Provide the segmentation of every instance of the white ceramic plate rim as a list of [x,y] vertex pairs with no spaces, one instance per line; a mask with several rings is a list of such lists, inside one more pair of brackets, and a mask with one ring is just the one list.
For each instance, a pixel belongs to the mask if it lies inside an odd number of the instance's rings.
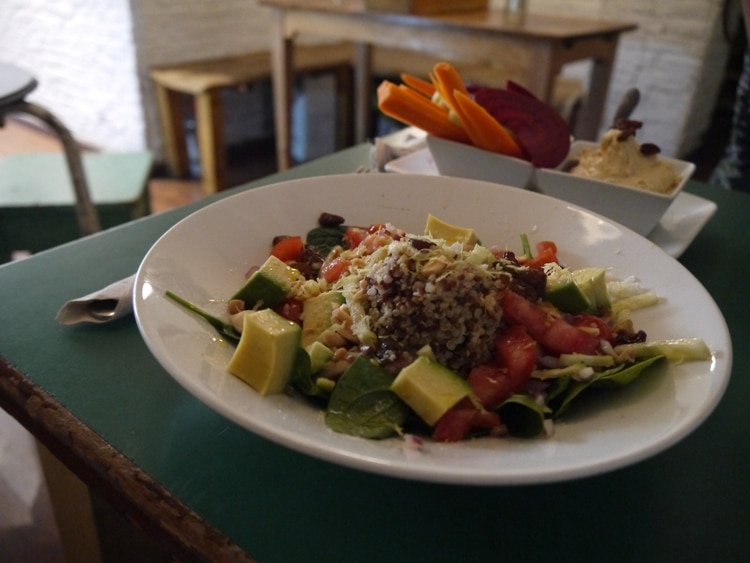
[[[416,175],[371,174],[308,178],[246,191],[211,204],[179,222],[155,243],[139,267],[135,282],[134,305],[137,324],[150,351],[171,376],[200,401],[249,430],[292,449],[341,465],[395,477],[445,483],[496,485],[552,482],[602,473],[637,462],[666,449],[690,433],[714,410],[727,385],[731,363],[731,344],[724,319],[706,290],[686,269],[649,241],[595,214],[539,194],[483,182]],[[420,452],[407,447],[399,437],[375,442],[334,433],[324,426],[321,413],[299,400],[283,395],[263,398],[224,370],[232,350],[204,323],[163,296],[167,288],[219,314],[225,304],[218,302],[237,289],[247,268],[262,261],[275,234],[306,233],[322,210],[342,214],[350,224],[390,221],[410,231],[420,232],[429,211],[453,223],[475,226],[484,241],[513,243],[523,231],[533,239],[551,238],[560,244],[562,258],[575,267],[590,265],[611,266],[616,276],[636,275],[642,284],[665,298],[663,304],[635,315],[636,324],[649,331],[650,338],[701,337],[713,350],[712,361],[671,366],[640,385],[606,398],[607,409],[593,405],[557,424],[553,437],[531,440],[485,438],[454,444],[427,444]]]

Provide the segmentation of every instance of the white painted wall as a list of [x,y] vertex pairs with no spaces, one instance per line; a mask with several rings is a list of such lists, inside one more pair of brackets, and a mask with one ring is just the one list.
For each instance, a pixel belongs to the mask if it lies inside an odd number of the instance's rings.
[[[71,128],[78,139],[105,150],[136,150],[148,146],[159,156],[161,149],[158,118],[148,71],[152,66],[267,49],[270,11],[249,0],[1,0],[0,5],[0,60],[16,63],[35,73],[41,85],[29,98],[53,110]],[[536,11],[634,21],[640,28],[622,38],[607,106],[607,121],[622,94],[632,85],[641,89],[642,101],[634,116],[646,122],[642,136],[660,145],[666,155],[684,155],[696,146],[710,119],[728,55],[728,46],[721,35],[721,0],[528,0],[531,11]],[[267,125],[267,115],[259,117],[255,108],[235,93],[236,104],[230,110],[230,140]],[[576,64],[565,73],[582,76],[584,67]],[[505,0],[491,0],[494,6],[501,7]]]

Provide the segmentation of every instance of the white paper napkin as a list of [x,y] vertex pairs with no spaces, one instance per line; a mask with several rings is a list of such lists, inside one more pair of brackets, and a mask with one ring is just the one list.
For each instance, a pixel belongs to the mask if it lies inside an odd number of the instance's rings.
[[72,325],[82,323],[103,323],[110,322],[132,313],[132,297],[135,274],[111,284],[104,288],[79,298],[73,299],[65,303],[57,313],[56,318],[62,325]]
[[396,159],[426,147],[425,134],[413,128],[407,128],[393,135],[375,138],[371,151],[370,158],[373,169],[379,172],[384,172],[386,164],[392,160]]

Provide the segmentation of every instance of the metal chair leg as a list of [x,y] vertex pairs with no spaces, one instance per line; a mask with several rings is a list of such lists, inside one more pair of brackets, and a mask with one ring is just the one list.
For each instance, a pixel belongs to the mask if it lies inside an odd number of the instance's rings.
[[15,113],[25,113],[40,119],[55,131],[63,145],[72,183],[75,191],[76,205],[76,214],[80,231],[82,236],[90,235],[101,230],[98,213],[90,198],[90,193],[83,166],[80,151],[71,133],[59,119],[45,108],[33,103],[25,101],[20,101],[0,108],[0,125],[6,114]]

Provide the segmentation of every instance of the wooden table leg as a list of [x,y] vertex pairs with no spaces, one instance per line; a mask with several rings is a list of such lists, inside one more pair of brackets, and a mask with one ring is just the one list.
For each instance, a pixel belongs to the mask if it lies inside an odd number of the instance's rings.
[[355,132],[355,143],[361,143],[366,141],[371,132],[372,121],[371,108],[370,104],[371,100],[372,86],[372,45],[365,43],[357,43],[355,53],[354,92]]
[[173,91],[162,85],[155,83],[155,88],[161,122],[167,162],[171,172],[178,177],[186,177],[189,170],[187,151],[185,142],[186,134],[180,103],[181,99],[179,93]]
[[212,89],[196,96],[196,124],[201,167],[202,189],[206,196],[226,188],[226,151],[223,128],[223,114],[221,106],[221,92],[217,89]]
[[600,58],[593,58],[588,96],[582,110],[575,133],[577,139],[597,141],[602,120],[609,87],[612,69],[614,62],[614,48],[610,57]]
[[293,56],[293,40],[286,38],[284,22],[284,10],[274,9],[272,19],[272,27],[270,35],[271,45],[271,61],[276,142],[277,164],[279,171],[287,170],[291,164],[291,113],[293,78],[292,74]]
[[337,104],[337,149],[348,147],[354,144],[353,118],[354,112],[354,101],[353,94],[354,90],[353,81],[353,70],[352,65],[342,65],[336,69],[336,82],[337,88],[336,92]]
[[47,486],[66,561],[70,563],[99,563],[103,561],[94,514],[88,489],[71,471],[48,451],[41,443],[37,442],[40,462]]

